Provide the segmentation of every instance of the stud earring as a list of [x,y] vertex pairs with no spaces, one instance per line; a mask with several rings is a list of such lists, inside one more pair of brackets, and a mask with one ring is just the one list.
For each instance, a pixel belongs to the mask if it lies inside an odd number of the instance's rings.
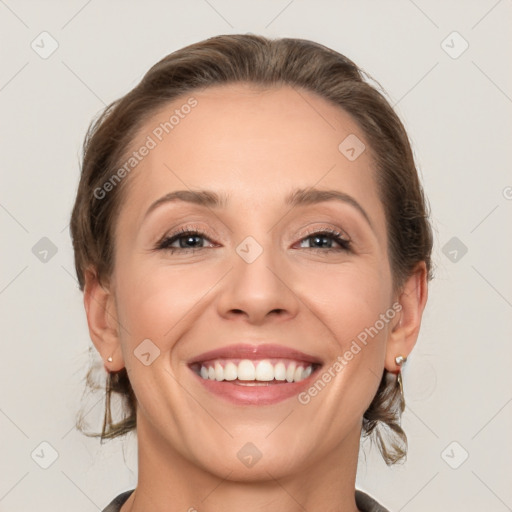
[[396,355],[395,362],[398,366],[400,366],[407,361],[407,357],[405,357],[401,355],[397,356]]
[[109,356],[107,359],[108,362],[112,362],[113,360],[112,356]]

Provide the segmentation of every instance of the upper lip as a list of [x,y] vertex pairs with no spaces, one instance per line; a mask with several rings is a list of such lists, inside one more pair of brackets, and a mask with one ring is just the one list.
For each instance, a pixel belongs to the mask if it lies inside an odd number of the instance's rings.
[[285,346],[274,344],[261,344],[257,345],[247,344],[232,344],[221,348],[202,353],[189,361],[189,365],[215,359],[247,359],[251,360],[270,358],[280,358],[308,362],[312,364],[322,364],[322,361],[317,357]]

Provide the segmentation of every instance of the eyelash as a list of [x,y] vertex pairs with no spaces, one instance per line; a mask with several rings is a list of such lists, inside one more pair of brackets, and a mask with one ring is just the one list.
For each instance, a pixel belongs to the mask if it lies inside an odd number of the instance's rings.
[[[198,236],[210,240],[208,234],[193,228],[185,227],[178,231],[162,238],[156,245],[155,250],[164,250],[172,253],[185,251],[186,252],[194,252],[203,249],[208,249],[208,247],[186,248],[182,248],[170,247],[171,244],[182,238],[193,236]],[[350,252],[352,249],[351,241],[345,237],[343,233],[334,229],[326,228],[327,229],[313,231],[306,233],[300,240],[300,242],[316,236],[323,236],[339,244],[341,248],[335,248],[331,247],[325,248],[313,247],[304,249],[319,251],[324,253],[333,251],[337,252],[342,251]]]
[[338,251],[343,251],[350,252],[352,249],[351,241],[341,232],[337,230],[330,228],[326,228],[321,230],[315,230],[308,232],[302,237],[300,241],[306,240],[315,236],[325,236],[325,238],[329,239],[339,244],[340,248],[323,248],[313,247],[309,249],[325,252]]

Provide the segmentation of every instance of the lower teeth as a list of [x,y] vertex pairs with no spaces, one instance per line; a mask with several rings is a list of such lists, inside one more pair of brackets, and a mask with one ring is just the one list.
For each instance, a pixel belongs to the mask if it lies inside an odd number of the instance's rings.
[[257,380],[249,381],[244,381],[237,379],[236,379],[232,381],[219,381],[221,382],[225,382],[237,385],[246,386],[265,386],[281,384],[286,384],[290,382],[284,381],[278,381],[274,379],[275,380],[269,381],[255,381]]
[[236,380],[234,381],[230,381],[238,385],[247,386],[268,386],[269,384],[269,382],[262,382],[258,381],[246,382]]

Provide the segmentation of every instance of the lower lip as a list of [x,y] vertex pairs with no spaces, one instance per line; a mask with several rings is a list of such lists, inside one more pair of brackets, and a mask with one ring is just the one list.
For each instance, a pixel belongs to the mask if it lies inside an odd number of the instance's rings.
[[268,383],[263,382],[253,385],[235,384],[234,381],[220,381],[204,379],[192,370],[191,370],[195,377],[199,379],[204,387],[212,393],[228,401],[237,405],[269,405],[274,404],[295,396],[312,384],[312,380],[317,373],[318,367],[310,376],[299,382],[289,383],[285,381],[272,381]]

